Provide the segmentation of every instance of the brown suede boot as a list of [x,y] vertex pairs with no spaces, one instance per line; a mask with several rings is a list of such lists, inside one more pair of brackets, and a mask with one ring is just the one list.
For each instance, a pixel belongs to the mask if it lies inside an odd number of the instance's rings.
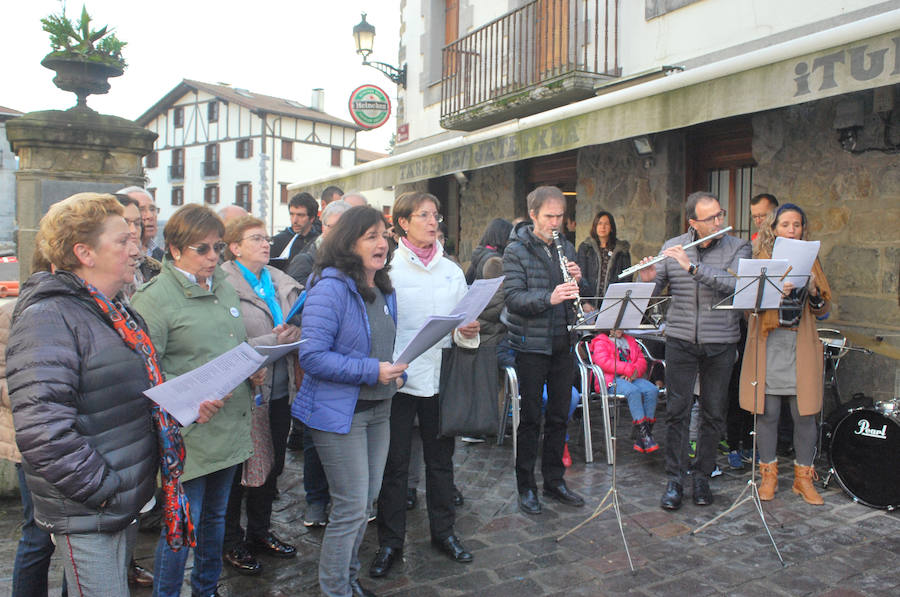
[[769,501],[773,499],[777,488],[777,460],[770,463],[759,463],[759,467],[761,478],[760,484],[758,490],[760,500],[765,501]]
[[801,496],[808,504],[815,505],[824,505],[824,500],[815,489],[813,485],[813,480],[817,480],[818,476],[812,466],[803,466],[795,463],[794,468],[794,472],[795,476],[792,491]]

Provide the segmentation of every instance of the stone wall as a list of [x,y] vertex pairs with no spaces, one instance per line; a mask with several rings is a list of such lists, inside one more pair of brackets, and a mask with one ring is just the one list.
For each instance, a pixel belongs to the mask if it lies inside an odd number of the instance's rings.
[[[836,103],[848,97],[837,98],[756,114],[753,119],[753,155],[758,164],[754,177],[753,193],[772,192],[783,202],[795,202],[806,210],[812,240],[822,241],[820,257],[834,295],[831,317],[819,325],[862,335],[876,349],[891,345],[880,352],[900,352],[900,290],[898,276],[900,251],[900,156],[876,151],[854,154],[842,150],[838,142],[838,134],[832,127]],[[884,357],[850,353],[841,366],[841,392],[845,401],[852,393],[862,391],[881,399],[893,398],[898,361]],[[860,139],[884,140],[880,119],[867,119],[866,129],[860,132]],[[885,339],[878,343],[876,335]]]
[[630,140],[599,146],[590,146],[579,150],[577,168],[578,174],[576,216],[577,228],[576,237],[579,244],[588,237],[594,216],[600,210],[609,211],[615,217],[618,238],[630,241],[633,262],[643,256],[657,254],[664,240],[682,232],[682,216],[684,141],[681,133],[667,133],[654,137],[654,158],[646,163],[634,153]]
[[524,181],[520,171],[521,167],[516,162],[499,165],[468,172],[469,182],[461,191],[460,204],[460,241],[458,249],[460,263],[467,264],[488,223],[495,218],[504,218],[510,221],[517,216],[525,215],[524,206]]

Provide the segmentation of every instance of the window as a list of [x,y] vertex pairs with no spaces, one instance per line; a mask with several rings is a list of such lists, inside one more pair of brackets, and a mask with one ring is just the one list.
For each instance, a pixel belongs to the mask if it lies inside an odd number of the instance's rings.
[[147,188],[146,191],[150,194],[154,201],[155,203],[156,199],[156,195],[157,189],[154,187],[150,187],[152,188]]
[[172,160],[170,168],[170,179],[175,180],[180,180],[184,179],[184,148],[172,149]]
[[155,151],[153,151],[145,157],[145,167],[149,169],[150,168],[154,168],[158,167],[158,153]]
[[281,142],[281,159],[286,160],[293,160],[293,141],[283,140]]
[[203,163],[203,177],[213,177],[219,175],[219,159],[218,161],[219,149],[218,144],[210,144],[205,147],[205,160]]
[[236,146],[236,157],[240,159],[244,159],[249,158],[253,155],[253,148],[252,139],[242,139],[237,141]]
[[171,205],[175,206],[179,206],[183,205],[184,200],[184,196],[183,187],[179,186],[177,187],[173,187],[171,193]]
[[252,199],[252,190],[251,183],[247,182],[243,182],[236,185],[235,201],[235,205],[242,207],[247,211],[251,213]]
[[341,167],[341,148],[331,148],[331,166],[336,167]]
[[288,204],[289,200],[288,183],[279,183],[280,189],[280,200],[281,204]]
[[178,106],[173,108],[173,124],[174,128],[180,128],[184,126],[184,114],[183,107]]
[[208,122],[218,122],[219,114],[219,103],[214,100],[208,103],[207,110]]
[[218,184],[207,184],[204,189],[204,202],[207,204],[219,204],[219,188]]

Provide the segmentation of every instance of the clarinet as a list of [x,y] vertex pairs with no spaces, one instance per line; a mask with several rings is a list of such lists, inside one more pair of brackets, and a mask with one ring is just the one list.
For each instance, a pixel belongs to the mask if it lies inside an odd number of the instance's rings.
[[[574,280],[567,270],[568,259],[565,254],[561,238],[558,231],[554,229],[552,232],[553,241],[558,255],[563,281],[567,283]],[[574,309],[576,317],[576,326],[581,325],[585,319],[585,314],[581,305],[580,295],[574,299]]]

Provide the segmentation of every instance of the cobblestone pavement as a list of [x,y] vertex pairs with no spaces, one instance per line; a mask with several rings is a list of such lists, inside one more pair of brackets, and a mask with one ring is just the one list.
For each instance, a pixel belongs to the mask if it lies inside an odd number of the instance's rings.
[[[380,595],[428,597],[432,596],[631,595],[825,595],[832,596],[900,595],[897,561],[900,554],[900,520],[896,514],[856,504],[834,484],[823,493],[826,503],[821,507],[808,506],[789,490],[792,478],[789,461],[782,458],[780,488],[775,500],[763,505],[773,533],[787,566],[781,567],[751,502],[695,536],[689,532],[729,506],[745,486],[750,471],[729,471],[725,457],[719,458],[724,474],[710,481],[716,500],[710,507],[694,507],[687,487],[685,505],[677,513],[664,512],[657,503],[664,488],[663,454],[639,455],[624,442],[619,446],[618,491],[626,536],[637,573],[631,574],[613,511],[607,511],[560,542],[556,538],[589,516],[610,487],[612,469],[605,464],[599,425],[595,426],[595,463],[585,465],[578,424],[571,424],[573,466],[567,472],[568,486],[586,496],[587,507],[576,509],[544,499],[544,514],[532,517],[517,512],[511,443],[456,444],[456,481],[466,498],[458,513],[456,530],[476,560],[468,565],[453,563],[430,546],[422,490],[418,507],[409,513],[409,533],[403,564],[396,566],[385,580],[361,579]],[[219,592],[225,596],[274,596],[317,595],[317,560],[323,530],[303,527],[302,457],[290,452],[274,517],[274,529],[279,536],[298,545],[298,558],[286,561],[263,557],[264,572],[258,577],[243,577],[226,567]],[[9,595],[14,554],[22,511],[17,501],[0,501],[0,595]],[[142,533],[136,554],[139,562],[151,568],[156,536]],[[366,571],[376,548],[375,526],[371,524],[360,554]],[[56,557],[51,571],[52,595],[58,595],[62,566]],[[134,597],[150,596],[150,590],[134,590]],[[630,434],[624,422],[619,431],[623,438]]]

